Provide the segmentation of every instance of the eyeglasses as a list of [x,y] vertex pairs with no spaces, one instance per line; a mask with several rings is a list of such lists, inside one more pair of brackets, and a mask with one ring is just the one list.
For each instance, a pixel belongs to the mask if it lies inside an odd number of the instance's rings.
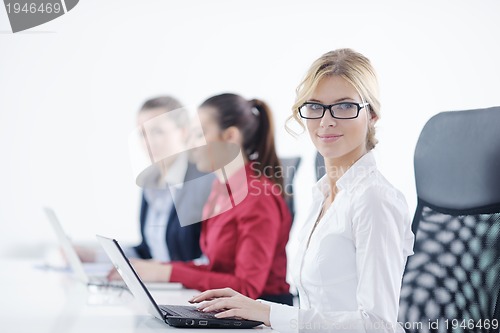
[[320,103],[312,102],[307,102],[298,108],[300,116],[305,119],[319,119],[323,117],[327,109],[329,110],[332,117],[338,119],[352,119],[357,118],[361,109],[369,105],[369,103],[342,102],[329,105],[325,105]]

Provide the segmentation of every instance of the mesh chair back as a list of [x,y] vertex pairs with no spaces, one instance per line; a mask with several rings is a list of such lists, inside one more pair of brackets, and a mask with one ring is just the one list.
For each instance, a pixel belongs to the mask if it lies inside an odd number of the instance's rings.
[[422,131],[417,144],[414,161],[418,203],[412,226],[416,239],[413,256],[409,257],[403,279],[401,294],[399,317],[407,332],[497,332],[500,325],[499,305],[500,277],[500,107],[486,109],[440,113],[429,120]]

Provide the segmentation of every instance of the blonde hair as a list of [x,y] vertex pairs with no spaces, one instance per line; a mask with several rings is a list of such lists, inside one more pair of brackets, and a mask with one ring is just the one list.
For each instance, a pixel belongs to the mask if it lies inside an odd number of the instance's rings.
[[[322,79],[329,76],[338,76],[343,78],[353,86],[361,97],[363,103],[369,103],[369,111],[378,118],[380,118],[380,106],[378,85],[378,81],[374,70],[369,59],[361,54],[350,49],[339,49],[325,53],[312,64],[303,80],[296,90],[296,99],[292,108],[293,114],[288,118],[286,128],[288,132],[295,136],[298,134],[288,127],[288,122],[293,119],[298,122],[301,127],[305,130],[305,126],[299,114],[298,110],[301,105],[309,99]],[[375,136],[375,129],[373,123],[369,122],[366,147],[369,150],[373,149],[378,142]]]

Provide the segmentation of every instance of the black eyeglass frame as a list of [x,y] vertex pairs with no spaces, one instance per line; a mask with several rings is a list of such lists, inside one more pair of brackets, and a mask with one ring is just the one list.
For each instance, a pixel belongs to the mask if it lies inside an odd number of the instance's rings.
[[[335,104],[326,105],[316,102],[304,102],[298,109],[299,114],[301,118],[306,119],[319,119],[323,118],[325,114],[327,109],[329,110],[332,117],[336,119],[354,119],[358,117],[361,109],[369,105],[369,103],[344,102],[334,103]],[[357,111],[356,116],[344,118],[342,117],[336,117],[333,112],[332,107],[337,105],[341,105],[342,104],[347,104],[356,105],[357,109]],[[303,116],[300,110],[301,108],[305,106],[306,105],[317,105],[322,107],[323,108],[323,112],[321,116],[319,117],[307,117]]]

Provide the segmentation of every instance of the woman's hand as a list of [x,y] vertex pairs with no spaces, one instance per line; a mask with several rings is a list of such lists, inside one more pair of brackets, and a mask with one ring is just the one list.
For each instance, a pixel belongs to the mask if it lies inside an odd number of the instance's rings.
[[270,326],[270,306],[242,295],[230,288],[220,289],[208,290],[189,300],[190,303],[199,303],[205,301],[199,308],[201,310],[205,312],[216,311],[221,311],[214,315],[218,318],[235,317],[263,322],[266,326]]
[[[171,274],[172,268],[171,264],[164,264],[158,261],[150,260],[143,260],[131,259],[130,262],[134,268],[134,269],[144,282],[169,282]],[[108,280],[120,280],[121,278],[119,274],[116,269],[112,269],[107,276]]]

